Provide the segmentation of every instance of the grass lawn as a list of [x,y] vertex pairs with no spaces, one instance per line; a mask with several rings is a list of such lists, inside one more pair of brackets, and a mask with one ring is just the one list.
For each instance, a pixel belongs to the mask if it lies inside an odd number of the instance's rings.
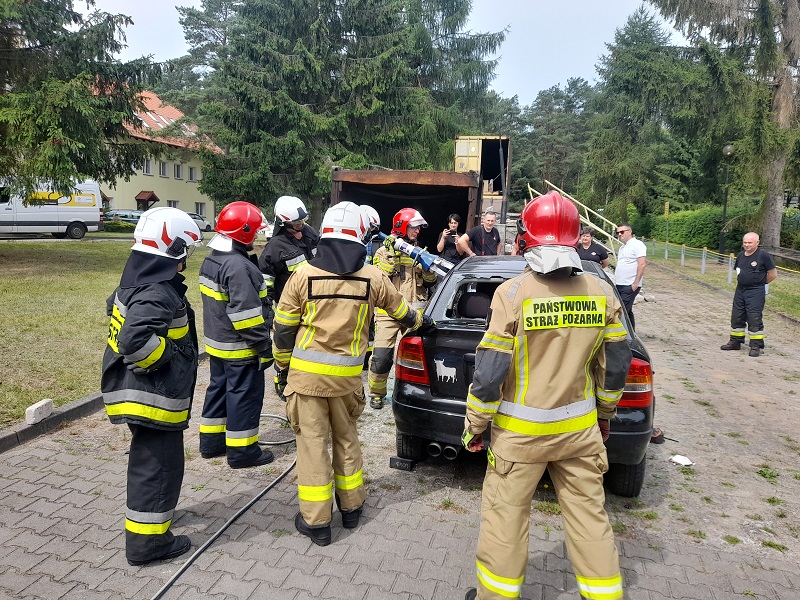
[[[7,242],[0,244],[0,271],[3,275],[0,291],[0,337],[4,350],[0,355],[0,428],[23,420],[26,406],[50,397],[59,405],[99,390],[102,356],[106,342],[108,319],[105,313],[105,301],[117,285],[130,250],[130,239],[104,242]],[[190,258],[186,275],[189,287],[188,298],[198,314],[198,328],[202,340],[202,308],[197,282],[199,267],[208,249],[202,247]]]

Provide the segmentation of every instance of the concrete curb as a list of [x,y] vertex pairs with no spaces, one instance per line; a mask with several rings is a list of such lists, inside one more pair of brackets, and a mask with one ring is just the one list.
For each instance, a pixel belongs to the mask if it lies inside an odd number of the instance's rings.
[[52,414],[41,422],[32,425],[22,424],[16,425],[7,430],[0,432],[0,454],[44,434],[51,432],[63,424],[92,414],[103,408],[102,394],[98,392],[68,403],[54,409]]
[[[100,391],[65,404],[54,409],[52,414],[41,422],[31,425],[22,423],[0,432],[0,454],[42,435],[53,431],[63,424],[91,415],[104,407],[103,399]],[[209,356],[202,350],[199,354],[199,362],[206,360]]]

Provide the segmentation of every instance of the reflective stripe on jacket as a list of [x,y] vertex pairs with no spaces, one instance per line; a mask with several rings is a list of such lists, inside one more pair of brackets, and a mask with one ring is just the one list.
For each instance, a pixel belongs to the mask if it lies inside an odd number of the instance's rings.
[[[504,458],[513,462],[538,462],[588,454],[599,449],[600,437],[592,433],[598,418],[608,419],[613,416],[624,387],[631,358],[626,331],[620,319],[621,305],[609,286],[592,275],[580,275],[562,279],[543,277],[526,268],[522,274],[498,287],[493,298],[487,330],[476,351],[476,369],[467,400],[467,417],[471,433],[482,432],[493,420],[492,445]],[[552,455],[542,449],[550,447]]]
[[[415,264],[412,258],[405,254],[395,251],[390,251],[384,246],[380,246],[374,256],[373,264],[389,276],[392,283],[400,292],[407,302],[417,307],[424,307],[424,303],[428,300],[428,288],[436,283],[436,274],[429,272],[425,272],[419,264]],[[382,310],[378,309],[378,314],[386,314]]]
[[107,302],[107,313],[110,317],[108,338],[103,360],[101,386],[105,407],[110,420],[114,424],[132,423],[160,429],[185,429],[188,425],[197,366],[197,352],[193,340],[194,321],[188,302],[167,282],[145,284],[134,288],[118,288]]
[[422,322],[422,314],[411,309],[406,301],[392,285],[388,278],[372,265],[365,265],[353,274],[336,275],[309,264],[298,274],[287,282],[275,313],[274,328],[274,355],[278,368],[290,367],[286,394],[294,392],[309,395],[327,397],[341,396],[357,389],[362,385],[361,376],[368,343],[369,326],[375,306],[382,308],[407,327],[417,328]]
[[210,355],[226,360],[238,362],[252,362],[256,357],[268,355],[271,347],[267,322],[271,317],[271,310],[267,297],[267,286],[258,268],[250,260],[244,247],[235,245],[231,252],[211,251],[201,265],[199,280],[203,304],[204,330],[204,341],[206,352]]

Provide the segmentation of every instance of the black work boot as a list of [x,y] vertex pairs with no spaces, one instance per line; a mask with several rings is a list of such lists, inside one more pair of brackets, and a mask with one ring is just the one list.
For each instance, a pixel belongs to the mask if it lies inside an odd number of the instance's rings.
[[274,459],[273,453],[269,450],[262,450],[260,456],[253,460],[253,461],[241,464],[239,463],[229,463],[230,468],[234,469],[247,468],[261,466],[271,463]]
[[370,399],[370,407],[373,409],[377,410],[382,409],[384,405],[382,397],[374,396]]
[[341,503],[338,494],[335,494],[335,498],[336,504],[339,509],[342,516],[342,524],[344,528],[352,529],[358,526],[362,510],[363,505],[357,508],[346,511],[341,508]]
[[298,512],[295,517],[295,526],[298,532],[308,537],[317,545],[322,546],[326,546],[330,544],[332,540],[331,524],[320,526],[311,526],[306,523],[302,516],[302,512]]
[[762,349],[756,346],[752,346],[750,347],[749,356],[752,357],[757,357],[761,355],[762,353]]
[[189,551],[191,547],[191,542],[189,537],[185,535],[179,535],[174,537],[170,549],[163,555],[151,559],[141,560],[135,560],[127,559],[130,566],[140,566],[148,564],[152,562],[171,559],[179,556]]
[[741,342],[731,340],[725,344],[720,347],[721,350],[740,350],[742,345]]
[[477,596],[477,589],[475,588],[471,588],[466,592],[465,596],[465,600],[475,600]]

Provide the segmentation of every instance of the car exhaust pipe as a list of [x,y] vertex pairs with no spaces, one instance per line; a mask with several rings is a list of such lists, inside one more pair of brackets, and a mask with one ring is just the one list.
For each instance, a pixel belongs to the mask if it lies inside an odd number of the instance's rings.
[[442,446],[436,442],[432,442],[428,444],[427,449],[429,456],[434,457],[439,457],[442,453]]
[[445,459],[452,461],[455,460],[459,453],[460,448],[452,445],[448,445],[443,448],[442,452]]

